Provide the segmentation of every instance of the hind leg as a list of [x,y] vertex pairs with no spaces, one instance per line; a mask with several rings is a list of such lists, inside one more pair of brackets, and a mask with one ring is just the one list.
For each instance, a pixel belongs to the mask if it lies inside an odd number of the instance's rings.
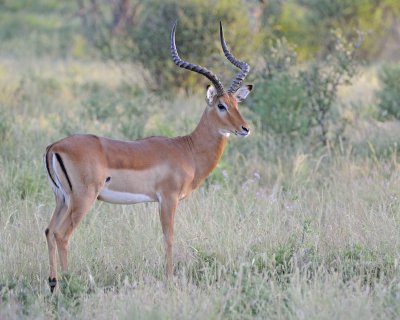
[[65,202],[63,197],[57,194],[55,195],[56,201],[56,207],[53,214],[50,222],[48,226],[45,231],[47,241],[49,257],[50,274],[49,279],[49,285],[52,293],[55,289],[57,284],[56,255],[56,243],[54,235],[54,230],[57,223],[62,217],[62,216],[66,214],[68,207]]
[[86,192],[85,198],[71,199],[71,209],[68,213],[60,223],[58,223],[55,229],[54,233],[59,255],[61,267],[62,272],[68,272],[68,247],[69,241],[74,231],[88,211],[93,204],[97,197],[97,193],[93,192]]

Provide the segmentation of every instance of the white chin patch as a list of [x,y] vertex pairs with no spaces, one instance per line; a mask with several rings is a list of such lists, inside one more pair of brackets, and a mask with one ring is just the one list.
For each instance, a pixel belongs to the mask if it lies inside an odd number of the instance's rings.
[[220,129],[219,132],[220,134],[226,137],[229,137],[231,133],[226,130],[222,129]]
[[103,188],[100,193],[98,197],[98,199],[106,202],[117,204],[132,204],[144,202],[151,202],[155,201],[155,200],[147,195],[143,194],[136,194],[132,193],[115,191],[105,188]]

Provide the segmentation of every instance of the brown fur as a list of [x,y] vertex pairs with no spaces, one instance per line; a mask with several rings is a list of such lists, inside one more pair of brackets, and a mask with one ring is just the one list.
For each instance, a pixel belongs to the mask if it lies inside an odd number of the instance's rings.
[[[163,137],[154,137],[133,141],[122,141],[90,135],[74,135],[58,141],[48,147],[45,156],[49,177],[56,197],[56,207],[46,233],[48,244],[51,279],[57,279],[55,255],[56,245],[59,253],[62,271],[67,272],[67,250],[69,240],[74,230],[83,218],[96,199],[103,199],[99,195],[105,187],[114,192],[125,192],[143,195],[159,203],[161,221],[166,247],[166,273],[168,277],[173,273],[172,253],[174,222],[175,212],[179,201],[191,194],[210,173],[214,169],[221,157],[227,142],[227,137],[221,134],[221,129],[234,133],[238,132],[244,134],[242,126],[248,127],[237,107],[237,101],[233,94],[225,94],[222,98],[215,97],[212,104],[207,106],[196,129],[187,136],[171,138]],[[70,187],[65,173],[56,161],[52,161],[54,154],[60,154],[72,187]],[[221,101],[228,107],[228,111],[221,113],[216,106]]]

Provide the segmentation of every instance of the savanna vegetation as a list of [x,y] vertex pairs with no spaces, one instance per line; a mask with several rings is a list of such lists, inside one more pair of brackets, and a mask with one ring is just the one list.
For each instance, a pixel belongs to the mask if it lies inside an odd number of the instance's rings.
[[[396,0],[346,0],[230,1],[190,0],[110,1],[0,0],[0,319],[76,319],[182,319],[398,319],[400,315],[400,86],[400,3]],[[233,52],[253,67],[247,81],[256,85],[248,100],[240,108],[253,127],[251,136],[243,140],[232,136],[221,162],[202,187],[180,205],[176,218],[174,279],[168,284],[164,278],[164,247],[156,203],[125,206],[96,203],[74,234],[70,246],[69,273],[62,275],[60,293],[51,296],[48,286],[48,256],[44,232],[54,208],[54,199],[46,178],[42,158],[46,145],[72,133],[88,132],[120,139],[134,139],[152,135],[174,136],[189,133],[196,125],[203,111],[206,81],[199,76],[175,67],[169,56],[169,30],[178,18],[177,43],[183,58],[208,67],[227,82],[236,71],[223,56],[218,41],[218,22],[222,20],[226,30],[226,38]]]

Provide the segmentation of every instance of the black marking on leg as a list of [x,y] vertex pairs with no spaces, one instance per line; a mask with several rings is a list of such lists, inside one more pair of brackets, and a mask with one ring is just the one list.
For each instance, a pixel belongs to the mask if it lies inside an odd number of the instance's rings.
[[48,236],[49,230],[50,229],[46,228],[45,232],[46,238]]
[[49,277],[48,281],[50,288],[52,294],[57,284],[57,279],[55,277],[52,279]]
[[111,177],[107,177],[106,180],[106,182],[109,182],[111,179]]
[[68,183],[71,190],[72,192],[72,185],[68,175],[65,167],[60,155],[57,153],[55,153],[55,155],[60,165],[63,172],[66,177]]

